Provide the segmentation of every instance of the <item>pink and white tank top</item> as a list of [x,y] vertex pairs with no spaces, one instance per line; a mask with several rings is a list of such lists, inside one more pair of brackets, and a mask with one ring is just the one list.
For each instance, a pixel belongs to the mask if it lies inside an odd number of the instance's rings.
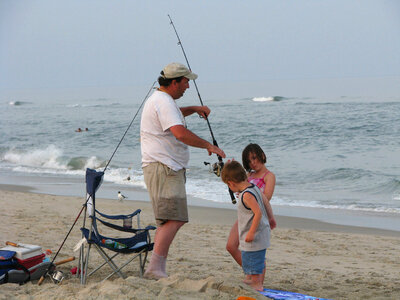
[[258,187],[262,192],[264,192],[266,183],[265,184],[264,177],[271,171],[267,170],[262,176],[263,177],[253,177],[252,174],[254,173],[250,173],[250,176],[248,178],[248,182],[252,183]]

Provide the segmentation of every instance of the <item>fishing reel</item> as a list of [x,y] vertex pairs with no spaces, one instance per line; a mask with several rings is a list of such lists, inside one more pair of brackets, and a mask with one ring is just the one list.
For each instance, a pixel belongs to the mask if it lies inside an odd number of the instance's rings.
[[220,177],[223,166],[224,165],[223,162],[217,162],[212,164],[209,162],[204,162],[204,165],[209,165],[209,171],[213,173],[217,176]]
[[[220,177],[222,169],[224,165],[223,161],[222,160],[220,161],[212,164],[209,162],[204,162],[204,165],[209,165],[209,171],[213,173],[217,176]],[[232,204],[236,204],[236,198],[231,190],[229,188],[229,193],[231,198]]]

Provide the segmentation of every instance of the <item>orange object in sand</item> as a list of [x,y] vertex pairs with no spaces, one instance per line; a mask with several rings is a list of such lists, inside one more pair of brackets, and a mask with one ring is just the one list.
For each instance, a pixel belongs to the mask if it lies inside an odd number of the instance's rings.
[[5,244],[10,246],[17,247],[21,247],[16,243],[8,241],[7,240]]

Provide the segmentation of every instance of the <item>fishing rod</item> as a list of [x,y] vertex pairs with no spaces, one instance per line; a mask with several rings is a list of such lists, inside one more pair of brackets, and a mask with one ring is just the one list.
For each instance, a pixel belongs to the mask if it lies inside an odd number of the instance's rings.
[[[83,211],[91,197],[91,195],[88,195],[88,196],[80,211],[75,220],[64,239],[61,245],[52,260],[51,263],[47,269],[38,282],[38,285],[41,285],[46,275],[50,272],[51,268],[55,265],[54,262],[59,253],[64,245],[72,230],[76,224]],[[156,81],[154,81],[152,85],[135,114],[129,125],[123,135],[111,156],[106,165],[103,171],[104,174],[106,170],[122,142],[133,123],[140,110],[147,99],[150,93],[154,88]]]
[[[178,40],[178,44],[180,47],[182,51],[188,67],[190,71],[192,71],[191,67],[182,43],[178,33],[170,15],[168,13],[168,17]],[[223,160],[221,156],[217,154],[218,159],[218,163],[212,164],[213,172],[219,177],[224,164]],[[214,146],[219,147],[214,135],[209,121],[206,115],[205,118],[212,138],[213,144]],[[204,106],[200,93],[195,80],[193,80],[194,85],[199,99],[202,106]],[[236,204],[236,199],[232,191],[229,188],[229,193],[233,204]],[[211,163],[204,162],[205,166],[206,165]]]

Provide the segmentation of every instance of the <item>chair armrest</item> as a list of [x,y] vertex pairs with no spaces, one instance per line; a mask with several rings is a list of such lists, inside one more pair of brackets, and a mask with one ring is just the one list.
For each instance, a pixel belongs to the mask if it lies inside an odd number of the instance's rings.
[[109,215],[102,213],[96,209],[95,211],[100,215],[105,218],[114,220],[130,218],[135,216],[139,214],[140,214],[141,210],[142,209],[138,209],[132,213],[127,215]]

